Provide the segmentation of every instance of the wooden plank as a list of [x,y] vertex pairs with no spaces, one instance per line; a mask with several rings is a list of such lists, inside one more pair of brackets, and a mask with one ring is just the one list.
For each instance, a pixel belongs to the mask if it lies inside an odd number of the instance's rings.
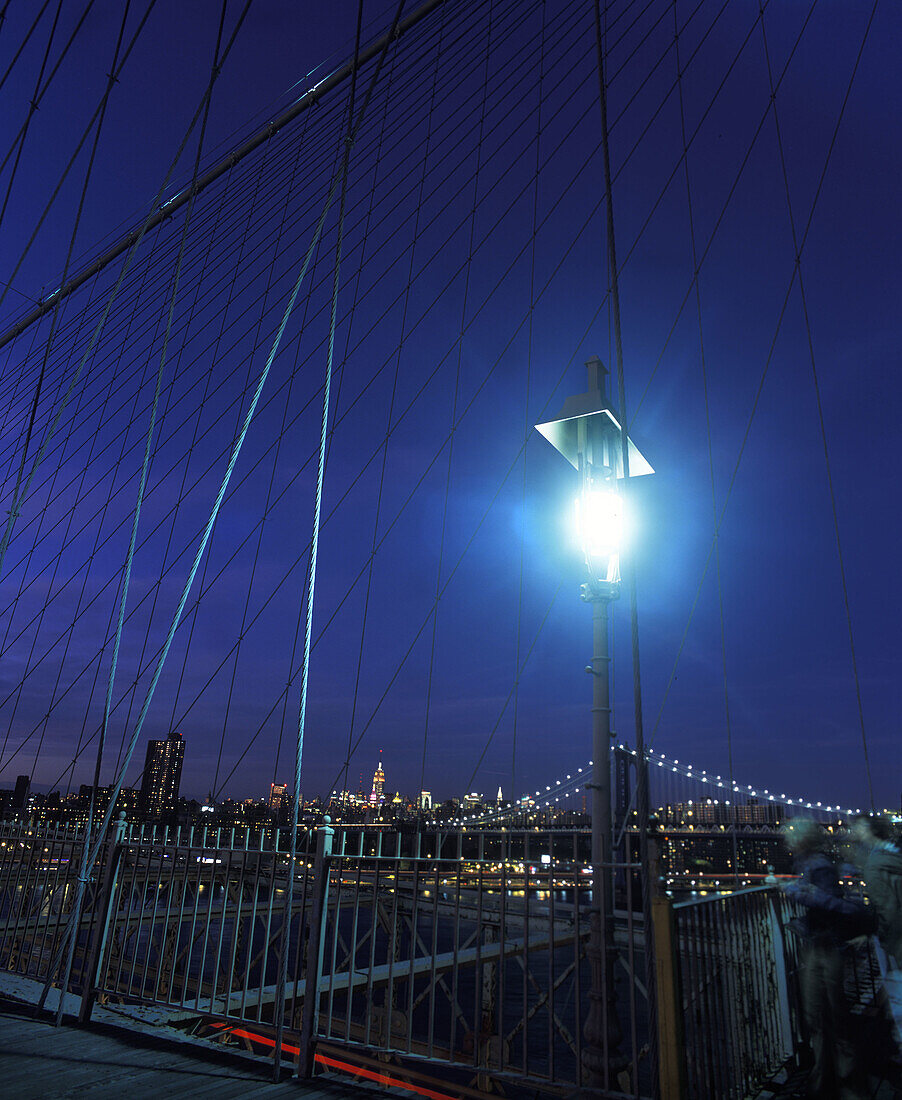
[[35,1040],[38,1034],[35,1028],[35,1021],[22,1019],[10,1016],[0,1016],[0,1051],[14,1050],[22,1043],[26,1044]]
[[[80,1092],[83,1085],[101,1079],[105,1067],[93,1059],[88,1061],[78,1060],[76,1056],[52,1054],[42,1052],[21,1055],[16,1068],[16,1078],[24,1073],[24,1080],[8,1093],[13,1096],[58,1097],[74,1091]],[[5,1066],[3,1072],[5,1081],[9,1080]]]
[[14,1056],[19,1053],[28,1053],[52,1048],[60,1050],[64,1049],[66,1044],[65,1039],[54,1035],[55,1029],[42,1022],[36,1022],[30,1031],[15,1030],[16,1038],[8,1037],[5,1026],[0,1034],[0,1054],[7,1056]]
[[20,1097],[27,1093],[42,1097],[77,1095],[109,1096],[124,1093],[132,1100],[144,1096],[156,1098],[169,1092],[188,1093],[193,1097],[204,1094],[241,1097],[261,1084],[262,1078],[234,1068],[159,1050],[133,1051],[127,1044],[92,1035],[83,1047],[67,1044],[64,1051],[28,1053],[17,1058],[11,1055],[1,1061],[5,1083],[11,1086],[14,1079],[17,1086],[8,1093]]
[[0,1075],[4,1094],[23,1100],[57,1100],[125,1094],[129,1100],[155,1100],[167,1094],[191,1096],[193,1100],[244,1100],[250,1098],[277,1100],[291,1096],[303,1100],[335,1100],[360,1097],[360,1089],[342,1082],[309,1084],[289,1079],[274,1085],[269,1079],[269,1068],[264,1062],[241,1064],[241,1054],[232,1050],[197,1046],[185,1039],[176,1047],[169,1044],[166,1035],[150,1035],[146,1026],[139,1032],[113,1030],[108,1024],[86,1028],[64,1026],[56,1029],[44,1019],[35,1020],[14,1010],[0,1014]]

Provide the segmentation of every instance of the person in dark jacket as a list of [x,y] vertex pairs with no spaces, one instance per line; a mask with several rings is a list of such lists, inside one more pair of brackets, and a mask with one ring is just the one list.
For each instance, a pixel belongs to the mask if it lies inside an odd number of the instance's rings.
[[895,1041],[902,1049],[902,850],[894,839],[891,825],[885,817],[865,815],[858,815],[853,824],[852,834],[867,853],[862,868],[868,899],[877,916],[877,936],[882,950],[877,952],[887,1008],[892,1024]]
[[862,869],[869,901],[876,911],[878,927],[877,933],[884,951],[893,958],[897,967],[902,965],[902,850],[894,840],[891,825],[883,816],[858,815],[853,824],[853,835],[867,853]]
[[839,884],[836,866],[827,853],[826,836],[821,825],[813,820],[795,819],[783,832],[795,859],[796,870],[800,877],[786,886],[786,893],[803,906],[803,916],[792,925],[802,938],[800,983],[803,1012],[814,1061],[808,1084],[809,1096],[823,1100],[863,1100],[870,1096],[866,1075],[860,1066],[851,1034],[849,1006],[844,993],[844,944],[861,932],[864,907],[844,896]]

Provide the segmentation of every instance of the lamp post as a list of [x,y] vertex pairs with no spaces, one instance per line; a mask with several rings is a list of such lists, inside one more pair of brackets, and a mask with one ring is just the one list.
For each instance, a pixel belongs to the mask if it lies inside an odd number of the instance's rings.
[[[611,864],[612,856],[610,656],[608,640],[608,608],[620,594],[620,552],[623,534],[623,510],[617,481],[623,477],[621,427],[606,395],[606,369],[597,356],[587,361],[588,392],[568,398],[556,419],[535,426],[579,473],[579,492],[576,502],[576,523],[588,573],[580,597],[592,607],[593,649],[591,665],[586,668],[593,678],[592,709],[592,799],[591,852],[593,879],[590,944],[588,952],[591,968],[589,1010],[584,1027],[583,1067],[589,1087],[606,1087],[626,1064],[620,1051],[622,1032],[617,1013],[614,983],[615,958]],[[641,476],[655,472],[629,439],[629,476]]]

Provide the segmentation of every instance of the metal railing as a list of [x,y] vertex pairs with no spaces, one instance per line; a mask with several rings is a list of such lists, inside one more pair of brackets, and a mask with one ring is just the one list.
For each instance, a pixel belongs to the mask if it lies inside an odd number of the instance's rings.
[[288,892],[289,861],[286,836],[277,831],[194,829],[134,832],[118,846],[115,880],[109,901],[93,987],[100,997],[166,1005],[187,1015],[270,1024],[274,1020],[284,923],[290,921],[287,942],[292,1015],[296,1011],[297,987],[303,980],[303,945],[308,932],[314,857],[308,833],[299,837],[290,912]]
[[776,890],[761,887],[674,904],[676,951],[682,1000],[687,1092],[698,1100],[741,1100],[755,1091],[788,1060],[798,1046],[798,1013],[793,1011],[798,963],[794,939],[784,934],[785,925],[793,913],[792,902]]
[[[311,1063],[315,1045],[430,1073],[463,1089],[528,1083],[532,1089],[586,1089],[585,1034],[591,976],[592,877],[584,833],[535,831],[399,833],[363,828],[302,833],[294,866],[289,866],[287,831],[128,827],[121,825],[91,870],[68,991],[82,995],[87,1016],[93,999],[165,1006],[165,1018],[204,1021],[224,1036],[232,1027],[263,1038],[271,1051],[281,1022],[286,1047]],[[653,1097],[659,1086],[655,1051],[661,1049],[661,1095],[716,1100],[747,1097],[798,1051],[803,1039],[798,993],[799,942],[786,928],[796,911],[792,900],[775,889],[759,888],[675,903],[658,896],[653,925],[658,949],[658,1022],[644,1000],[646,928],[635,906],[615,910],[616,984],[606,1009],[617,1017],[620,1047],[605,1049],[608,1076],[596,1095]],[[68,925],[85,836],[74,829],[2,824],[0,828],[0,969],[46,982]],[[873,1002],[878,982],[875,961],[865,946],[849,954],[847,990],[860,1005]],[[611,868],[621,904],[628,895],[621,883],[637,872],[632,866]],[[288,952],[287,987],[279,984],[283,950]]]
[[[68,921],[75,894],[85,831],[65,827],[36,829],[25,825],[2,823],[0,827],[0,969],[38,980],[46,978]],[[102,877],[101,867],[96,867],[91,877],[83,918],[77,934],[77,948],[73,978],[81,985],[86,945],[94,930],[98,908],[97,889]]]
[[[319,1043],[422,1068],[449,1081],[485,1086],[490,1078],[539,1087],[579,1087],[585,1082],[583,1032],[591,983],[590,960],[592,879],[585,834],[573,831],[391,833],[363,828],[302,833],[294,868],[289,867],[287,832],[120,826],[92,869],[68,991],[82,994],[84,1018],[95,1000],[163,1006],[165,1019],[202,1020],[225,1035],[231,1027],[272,1042],[281,1022],[286,1051],[302,1048],[301,1065]],[[0,838],[0,968],[46,981],[68,923],[85,833],[5,824]],[[616,931],[619,982],[612,1002],[623,1032],[618,1051],[610,1050],[604,1095],[641,1097],[653,1094],[647,1012],[642,991],[644,933],[638,916],[621,910]],[[283,950],[288,951],[287,988],[278,984]]]
[[[774,887],[758,887],[720,896],[700,897],[673,905],[675,978],[682,1009],[681,1014],[684,1090],[694,1100],[737,1100],[754,1095],[791,1058],[796,1060],[808,1041],[802,1007],[800,978],[804,960],[803,942],[793,927],[805,910],[790,897]],[[880,993],[880,970],[872,937],[862,936],[842,946],[846,1006],[854,1016],[872,1011]]]
[[[315,1034],[327,1042],[383,1052],[401,1060],[421,1060],[463,1073],[484,1088],[489,1079],[582,1087],[585,1083],[583,1026],[591,979],[589,969],[591,867],[560,855],[578,855],[573,834],[507,837],[452,835],[445,837],[371,837],[361,832],[343,834],[331,859],[317,947],[318,970]],[[639,918],[624,912],[618,937],[620,966],[629,979],[619,983],[615,1004],[623,1033],[618,1056],[611,1050],[605,1095],[648,1096],[652,1091],[646,1006],[641,996],[642,940]],[[485,858],[494,841],[494,858]]]

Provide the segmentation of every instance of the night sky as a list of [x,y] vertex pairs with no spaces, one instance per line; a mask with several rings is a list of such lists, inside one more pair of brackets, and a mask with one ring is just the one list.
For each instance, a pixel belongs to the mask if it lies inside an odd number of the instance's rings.
[[[608,7],[611,140],[628,414],[634,439],[657,472],[630,487],[631,553],[637,574],[646,739],[657,749],[715,771],[743,781],[813,798],[867,806],[868,783],[824,445],[828,447],[875,804],[896,807],[902,783],[898,557],[899,275],[900,110],[896,75],[902,17],[895,5],[860,2],[770,5],[735,1],[619,3]],[[578,598],[582,561],[567,529],[577,475],[531,427],[586,387],[584,361],[595,353],[613,367],[592,4],[446,2],[389,50],[350,157],[304,760],[303,794],[318,795],[347,780],[368,787],[381,748],[389,789],[518,794],[586,762],[590,740],[590,611]],[[141,242],[93,351],[88,343],[121,272],[121,259],[67,300],[54,329],[25,468],[29,469],[84,355],[88,354],[18,517],[0,579],[0,786],[29,771],[40,789],[89,780],[110,665],[118,595],[186,208]],[[340,155],[350,84],[345,82],[197,199],[186,230],[102,778],[110,783],[123,736],[130,735],[235,437],[310,243]],[[293,772],[307,560],[339,207],[337,197],[289,322],[159,684],[126,783],[137,781],[147,740],[177,727],[187,740],[183,794],[260,797]],[[2,136],[2,330],[61,282],[94,139],[91,129],[39,230],[35,228],[104,93],[125,6],[65,2],[51,40],[51,4],[18,54],[40,7],[13,0],[0,33]],[[70,272],[145,217],[206,90],[223,5],[157,0],[109,98],[84,199]],[[201,149],[201,171],[353,54],[357,7],[254,0],[215,83]],[[4,519],[11,504],[30,410],[53,322],[50,314],[0,351],[0,466]],[[614,608],[614,723],[621,740],[634,739],[627,601]],[[203,110],[161,198],[177,195],[192,178]],[[364,43],[392,22],[394,5],[364,4]],[[221,43],[227,43],[245,4],[228,0]],[[714,505],[720,513],[719,580],[712,549]],[[359,110],[375,67],[370,61],[355,88]],[[786,191],[801,248],[801,296]],[[131,4],[123,44],[148,6]],[[682,158],[685,126],[692,216]],[[692,230],[701,273],[693,287]]]

